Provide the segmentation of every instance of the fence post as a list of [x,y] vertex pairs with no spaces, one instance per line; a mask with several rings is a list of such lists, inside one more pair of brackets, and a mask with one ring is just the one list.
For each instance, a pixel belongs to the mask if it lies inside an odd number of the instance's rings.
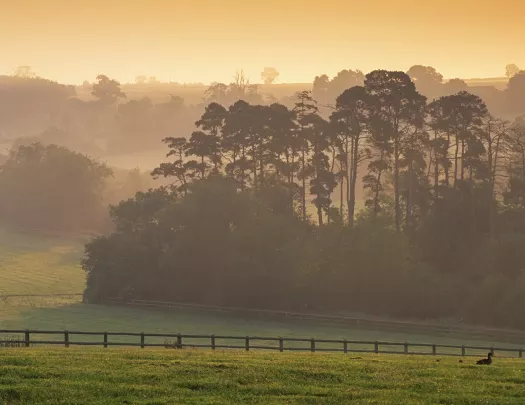
[[522,358],[523,356],[523,349],[519,349],[519,358]]
[[407,354],[408,354],[408,344],[406,341],[404,344],[404,353]]
[[465,347],[463,344],[461,348],[462,350],[462,356],[465,356],[466,350],[465,351]]
[[107,348],[108,346],[108,333],[106,332],[104,332],[104,348]]
[[435,355],[436,355],[436,346],[434,343],[432,346],[432,354]]
[[284,348],[284,341],[282,337],[280,337],[279,340],[279,351],[282,352],[283,352]]
[[30,345],[30,334],[29,330],[26,330],[25,333],[25,347],[29,347]]
[[379,343],[380,342],[376,341],[374,343],[374,351],[377,355],[379,352]]
[[64,333],[64,339],[65,347],[68,348],[69,346],[69,332],[66,330]]
[[249,351],[250,347],[250,340],[249,336],[246,336],[245,339],[245,350],[248,351]]
[[315,338],[311,338],[311,352],[315,352]]
[[145,337],[144,332],[141,332],[141,348],[144,348],[145,346]]
[[178,349],[182,349],[182,337],[180,333],[178,334],[177,335],[177,347]]
[[345,339],[343,343],[343,349],[345,354],[348,353],[348,343],[346,339]]
[[211,335],[211,347],[214,352],[216,350],[215,335]]

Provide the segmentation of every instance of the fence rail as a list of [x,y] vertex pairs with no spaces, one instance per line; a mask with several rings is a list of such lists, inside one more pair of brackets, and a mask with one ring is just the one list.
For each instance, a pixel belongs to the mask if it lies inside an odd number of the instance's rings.
[[[473,356],[479,356],[481,351],[489,351],[493,353],[511,353],[515,356],[498,356],[502,357],[517,357],[522,358],[524,349],[515,348],[419,343],[376,341],[365,341],[338,339],[293,338],[252,336],[208,335],[124,332],[94,332],[43,330],[20,330],[0,330],[0,346],[12,347],[14,345],[29,347],[33,345],[57,345],[66,347],[75,346],[102,346],[106,348],[112,346],[145,347],[160,347],[180,349],[186,348],[241,349],[246,351],[255,350],[322,352],[394,354],[420,355]],[[91,341],[74,340],[73,336],[100,336],[101,340]],[[127,338],[138,338],[131,341],[110,341],[110,337]],[[51,340],[42,336],[58,336],[64,340]],[[158,343],[158,338],[173,339]],[[155,338],[156,342],[147,339]]]

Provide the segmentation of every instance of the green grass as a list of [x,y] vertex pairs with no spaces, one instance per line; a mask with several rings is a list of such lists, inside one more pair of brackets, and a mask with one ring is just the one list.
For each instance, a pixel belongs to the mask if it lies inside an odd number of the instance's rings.
[[[81,297],[17,297],[13,298],[0,298],[0,329],[24,329],[129,332],[234,335],[301,337],[305,338],[362,340],[373,341],[378,340],[400,342],[487,346],[517,347],[508,343],[490,338],[473,338],[466,334],[443,334],[438,336],[419,333],[365,328],[339,324],[312,322],[282,318],[247,318],[233,315],[185,310],[151,310],[125,307],[82,304]],[[78,265],[83,250],[82,243],[86,238],[58,237],[47,237],[2,231],[0,235],[0,295],[13,294],[65,294],[82,293],[85,283],[85,274]],[[127,337],[114,341],[131,341]]]
[[82,293],[85,283],[85,273],[80,269],[79,261],[83,248],[82,241],[64,237],[60,238],[56,237],[29,236],[25,234],[7,231],[0,229],[0,295],[27,294],[39,294]]
[[466,359],[462,365],[454,358],[442,358],[437,363],[435,358],[387,355],[341,355],[223,351],[213,352],[192,350],[106,349],[29,349],[0,349],[0,403],[11,404],[266,404],[454,404],[523,404],[525,396],[525,363],[514,360],[496,360],[492,366],[474,366],[474,360]]

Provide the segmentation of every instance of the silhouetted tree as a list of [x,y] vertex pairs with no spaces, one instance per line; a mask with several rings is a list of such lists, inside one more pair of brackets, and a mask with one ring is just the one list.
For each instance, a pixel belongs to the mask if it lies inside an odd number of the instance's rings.
[[407,73],[414,82],[418,91],[424,95],[430,98],[435,98],[441,94],[441,89],[443,80],[443,76],[437,72],[435,68],[429,66],[415,65],[410,68]]
[[301,207],[303,220],[306,220],[307,215],[306,198],[306,181],[309,175],[307,164],[307,157],[310,152],[310,146],[309,139],[313,130],[313,126],[316,121],[318,114],[318,110],[317,105],[310,91],[303,91],[296,94],[296,101],[294,109],[299,137],[299,146],[298,150],[300,159],[300,167],[298,173],[298,179],[302,181],[301,190]]
[[506,91],[508,105],[509,111],[521,113],[525,113],[525,71],[521,71],[514,75],[509,81],[508,87]]
[[33,70],[31,66],[26,65],[24,66],[19,66],[15,68],[14,72],[14,76],[21,78],[32,78],[36,77],[36,73]]
[[396,230],[399,232],[401,228],[401,216],[399,176],[401,168],[401,160],[405,152],[404,147],[410,135],[423,127],[425,118],[426,98],[416,91],[414,84],[408,76],[402,72],[375,71],[366,75],[365,87],[369,97],[371,109],[370,119],[374,121],[372,125],[381,132],[380,142],[376,142],[374,146],[385,148],[384,154],[390,153],[390,147],[386,150],[385,145],[391,146],[393,166],[393,176]]
[[468,91],[468,87],[467,83],[463,80],[458,78],[454,78],[449,80],[442,85],[443,91],[442,90],[443,95],[451,95],[456,94],[463,91]]
[[105,209],[102,204],[102,195],[106,179],[113,173],[107,166],[85,156],[55,145],[45,146],[37,143],[12,150],[7,160],[0,168],[0,188],[2,192],[0,199],[0,220],[4,223],[33,229],[78,230],[96,230],[103,226]]
[[261,74],[261,78],[265,84],[272,84],[276,81],[280,74],[279,73],[276,68],[270,67],[265,67],[262,73]]
[[[334,125],[334,129],[338,138],[338,146],[340,150],[339,158],[341,162],[341,168],[344,174],[340,179],[346,178],[346,197],[348,213],[348,221],[350,226],[353,226],[355,213],[356,195],[356,189],[359,165],[368,154],[367,150],[364,150],[363,145],[368,129],[368,121],[369,115],[367,101],[367,96],[365,88],[361,86],[355,86],[344,91],[336,100],[336,109],[329,118]],[[343,190],[343,183],[341,180],[340,185]]]
[[345,90],[355,86],[362,86],[365,78],[364,74],[358,70],[355,71],[351,70],[341,70],[332,80],[326,75],[317,76],[314,80],[313,84],[312,93],[313,98],[319,102],[322,106],[330,105],[330,106],[334,105],[337,97]]
[[323,226],[323,212],[328,213],[331,203],[331,194],[337,184],[334,176],[330,169],[329,157],[327,154],[330,144],[330,127],[326,121],[316,114],[311,114],[303,116],[301,123],[309,128],[306,133],[311,149],[311,155],[309,159],[309,164],[305,170],[308,174],[310,178],[310,194],[316,196],[312,201],[317,210],[318,224]]
[[515,64],[507,64],[505,70],[506,68],[506,74],[505,72],[506,77],[511,78],[520,72],[521,69]]
[[92,90],[92,95],[98,99],[102,103],[109,106],[114,104],[121,98],[126,98],[125,93],[121,90],[119,82],[115,80],[111,79],[104,75],[98,75],[97,78],[97,82],[93,85]]

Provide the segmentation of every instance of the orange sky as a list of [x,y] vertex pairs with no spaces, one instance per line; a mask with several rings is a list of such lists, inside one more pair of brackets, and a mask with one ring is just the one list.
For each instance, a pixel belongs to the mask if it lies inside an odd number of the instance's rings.
[[376,68],[407,70],[413,64],[433,65],[447,77],[487,77],[502,76],[506,63],[515,63],[525,69],[525,26],[522,22],[525,11],[525,0],[446,0],[433,2],[425,0],[323,0],[192,0],[188,1],[170,0],[0,0],[0,73],[11,73],[16,65],[31,65],[40,76],[71,83],[79,83],[84,79],[93,80],[99,72],[130,82],[139,74],[155,75],[160,79],[183,82],[200,81],[229,81],[236,69],[241,68],[257,82],[263,66],[275,66],[281,73],[281,81],[310,82],[314,76],[323,73],[331,75],[344,68],[360,69],[366,72]]

